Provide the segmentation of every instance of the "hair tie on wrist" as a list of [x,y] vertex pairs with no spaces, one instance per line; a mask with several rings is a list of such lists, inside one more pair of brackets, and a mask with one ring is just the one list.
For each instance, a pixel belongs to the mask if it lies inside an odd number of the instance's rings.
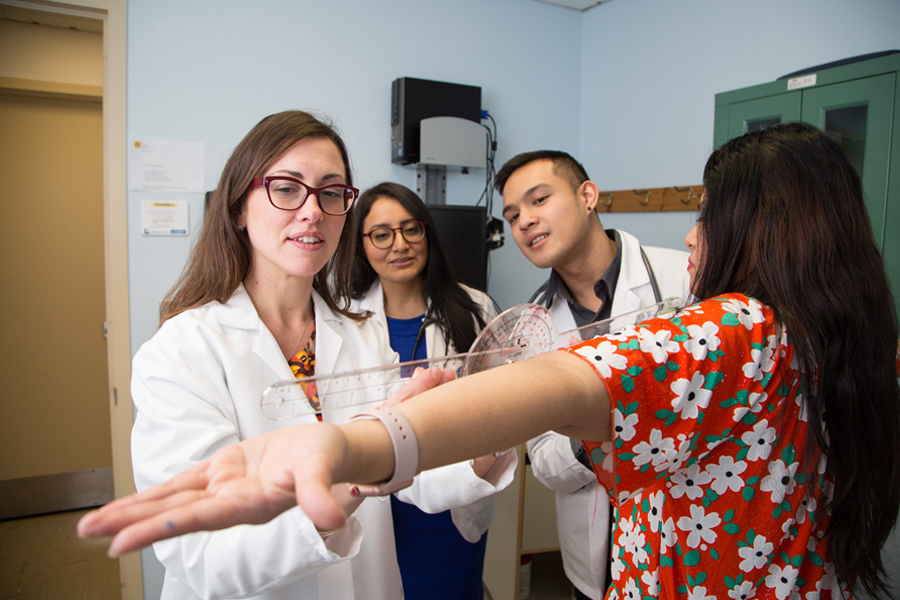
[[400,413],[389,408],[379,407],[372,410],[359,413],[351,417],[347,422],[362,420],[377,419],[384,425],[388,432],[392,442],[395,460],[394,473],[390,480],[381,484],[359,485],[351,485],[350,493],[355,496],[374,496],[387,495],[410,486],[417,471],[418,465],[418,446],[414,431],[407,419]]

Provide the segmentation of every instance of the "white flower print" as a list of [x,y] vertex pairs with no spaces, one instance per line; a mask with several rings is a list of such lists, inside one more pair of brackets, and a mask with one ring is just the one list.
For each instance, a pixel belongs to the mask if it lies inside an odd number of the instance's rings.
[[679,379],[672,383],[670,389],[677,395],[672,400],[673,412],[680,413],[681,419],[696,419],[699,413],[699,408],[706,408],[712,393],[710,390],[706,390],[702,387],[705,383],[705,378],[703,374],[699,372],[694,372],[690,381],[686,379]]
[[718,326],[712,322],[706,322],[702,326],[696,325],[688,325],[687,329],[690,339],[683,343],[685,351],[690,352],[692,356],[695,360],[703,360],[707,357],[707,352],[713,352],[719,348],[720,340],[716,335],[719,330]]
[[756,595],[756,589],[752,581],[745,581],[742,583],[738,584],[728,592],[730,598],[734,600],[748,600]]
[[767,392],[758,393],[752,392],[748,394],[748,402],[749,406],[740,406],[736,407],[733,416],[733,420],[736,422],[740,422],[748,412],[759,413],[767,398]]
[[633,460],[634,464],[639,467],[651,462],[654,467],[665,460],[667,453],[674,451],[674,440],[671,438],[662,438],[662,430],[652,429],[650,434],[649,443],[643,440],[634,446],[634,451],[636,455]]
[[820,600],[821,596],[822,580],[815,581],[816,585],[815,590],[809,591],[806,595],[806,600]]
[[723,309],[727,312],[734,313],[738,318],[741,324],[743,324],[748,331],[753,329],[754,324],[761,323],[765,320],[761,309],[761,305],[758,302],[751,300],[747,303],[737,300],[730,300],[723,304]]
[[670,481],[675,485],[670,489],[670,493],[673,498],[679,498],[686,495],[690,500],[695,500],[703,497],[704,493],[702,486],[709,484],[712,480],[712,476],[707,471],[701,471],[700,463],[696,463],[690,467],[679,471],[670,476]]
[[620,520],[620,534],[617,539],[617,545],[625,550],[626,555],[631,555],[632,559],[639,563],[646,563],[649,558],[644,547],[646,544],[646,538],[639,525],[631,521],[631,519]]
[[660,529],[660,535],[662,543],[662,553],[667,554],[667,548],[673,547],[677,541],[677,536],[675,531],[675,527],[673,519],[670,516],[662,525]]
[[702,505],[691,505],[690,508],[691,517],[683,516],[677,522],[678,528],[688,533],[687,542],[688,547],[695,548],[699,546],[701,541],[709,544],[713,544],[718,536],[714,530],[714,528],[721,524],[721,519],[717,512],[706,513]]
[[627,361],[625,357],[616,353],[618,346],[606,340],[602,340],[595,348],[588,345],[578,348],[575,352],[589,360],[595,367],[602,376],[607,378],[611,377],[613,368],[621,370],[627,367]]
[[625,441],[630,441],[634,436],[636,431],[635,426],[639,420],[637,412],[631,414],[626,417],[617,407],[614,412],[614,428],[615,436]]
[[640,329],[639,334],[640,350],[646,354],[650,354],[657,364],[661,364],[667,362],[668,354],[678,352],[680,348],[678,344],[671,339],[672,335],[670,330],[662,330],[655,332],[648,329]]
[[659,472],[667,469],[671,474],[677,472],[691,456],[691,448],[693,436],[687,438],[683,433],[678,436],[680,442],[677,450],[674,450],[666,455],[666,461],[656,466],[655,470]]
[[659,573],[656,569],[644,571],[642,574],[641,580],[644,585],[644,592],[645,596],[649,596],[654,598],[658,596],[659,592],[658,585],[658,577]]
[[611,561],[611,577],[614,581],[617,580],[624,571],[626,567],[625,563],[622,559],[618,557],[618,552],[615,552]]
[[799,467],[799,463],[797,462],[787,465],[780,459],[768,464],[769,475],[763,478],[760,484],[760,490],[772,493],[772,503],[779,504],[789,495],[793,492],[796,483],[794,479],[794,475]]
[[799,574],[799,570],[790,565],[786,565],[783,570],[779,565],[772,563],[769,568],[769,575],[766,576],[765,581],[766,585],[769,589],[773,589],[778,600],[784,600],[790,596],[795,584],[797,578]]
[[795,536],[791,533],[790,528],[795,524],[795,519],[791,518],[783,522],[781,527],[783,534],[782,540],[793,540]]
[[796,519],[797,523],[802,524],[806,522],[808,513],[815,512],[817,507],[817,503],[815,498],[810,497],[808,493],[801,501],[796,513]]
[[698,586],[689,590],[688,596],[688,600],[716,600],[715,596],[707,596],[707,591],[705,586]]
[[[750,356],[753,362],[747,363],[743,365],[743,372],[745,376],[753,381],[758,381],[762,379],[764,372],[770,372],[774,367],[775,363],[774,359],[775,349],[771,346],[766,346],[761,349],[751,349]],[[775,337],[770,335],[769,340],[774,341]]]
[[741,441],[749,447],[747,459],[752,462],[761,459],[767,459],[771,452],[773,443],[777,437],[776,429],[768,427],[767,419],[763,419],[754,424],[753,431],[748,431],[741,436]]
[[821,590],[829,590],[833,598],[840,598],[844,597],[841,591],[841,586],[836,574],[834,564],[831,562],[825,562],[824,567],[824,576],[821,580]]
[[622,598],[632,600],[639,600],[641,597],[640,591],[638,587],[633,578],[628,578],[624,587],[623,592]]
[[711,488],[718,494],[722,494],[729,489],[734,492],[738,492],[744,487],[744,482],[740,475],[746,470],[747,466],[743,461],[735,462],[732,456],[722,456],[717,464],[710,464],[707,468],[707,472],[712,478]]
[[740,557],[743,559],[739,565],[741,570],[748,573],[765,566],[774,548],[773,544],[761,535],[756,535],[751,546],[746,546],[739,548],[738,552]]
[[658,491],[650,494],[647,498],[650,508],[647,514],[647,518],[650,531],[654,533],[658,532],[662,524],[662,519],[661,515],[662,507],[665,501],[665,495],[663,491]]

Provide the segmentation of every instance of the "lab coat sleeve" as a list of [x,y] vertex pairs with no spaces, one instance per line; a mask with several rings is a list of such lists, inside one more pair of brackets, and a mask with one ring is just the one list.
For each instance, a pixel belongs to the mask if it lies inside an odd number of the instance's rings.
[[544,485],[554,491],[565,493],[573,493],[589,484],[596,485],[597,481],[594,472],[586,467],[578,461],[572,449],[570,438],[553,432],[547,432],[529,441],[527,447],[535,477]]
[[[240,441],[235,411],[221,359],[224,350],[205,344],[201,334],[178,332],[176,327],[164,328],[137,353],[133,364],[132,395],[138,410],[132,435],[132,453],[136,483],[139,490],[161,482],[207,458],[216,451]],[[264,524],[239,526],[221,531],[195,533],[154,544],[154,551],[168,572],[203,598],[231,598],[251,596],[292,583],[357,553],[362,537],[361,525],[352,515],[344,526],[324,541],[308,517],[297,507]]]
[[423,511],[429,513],[436,513],[450,509],[464,506],[505,489],[512,482],[519,457],[513,448],[501,454],[483,479],[476,475],[468,461],[422,472],[415,479],[413,485],[394,494],[401,500],[415,505]]

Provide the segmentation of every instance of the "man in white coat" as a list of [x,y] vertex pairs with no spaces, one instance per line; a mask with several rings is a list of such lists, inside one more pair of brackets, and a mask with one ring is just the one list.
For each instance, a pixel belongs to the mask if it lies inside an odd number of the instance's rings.
[[[595,210],[599,197],[599,187],[590,180],[583,166],[567,153],[555,151],[539,151],[520,154],[506,163],[497,174],[494,184],[504,199],[503,215],[520,250],[535,266],[552,269],[549,278],[529,300],[547,307],[554,316],[561,332],[657,303],[670,296],[689,297],[688,252],[642,246],[635,237],[623,231],[604,229]],[[610,504],[604,490],[599,486],[581,442],[550,432],[529,441],[528,451],[536,478],[556,493],[557,524],[565,573],[575,588],[575,598],[596,600],[605,597],[609,566]]]

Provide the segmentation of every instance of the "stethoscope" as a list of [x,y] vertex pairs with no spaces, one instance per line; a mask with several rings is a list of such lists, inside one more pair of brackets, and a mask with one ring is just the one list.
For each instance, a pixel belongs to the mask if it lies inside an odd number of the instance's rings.
[[424,333],[427,327],[432,324],[438,324],[442,323],[442,319],[438,318],[431,318],[431,308],[430,306],[425,315],[417,333],[414,343],[411,355],[411,360],[415,360],[417,348]]

